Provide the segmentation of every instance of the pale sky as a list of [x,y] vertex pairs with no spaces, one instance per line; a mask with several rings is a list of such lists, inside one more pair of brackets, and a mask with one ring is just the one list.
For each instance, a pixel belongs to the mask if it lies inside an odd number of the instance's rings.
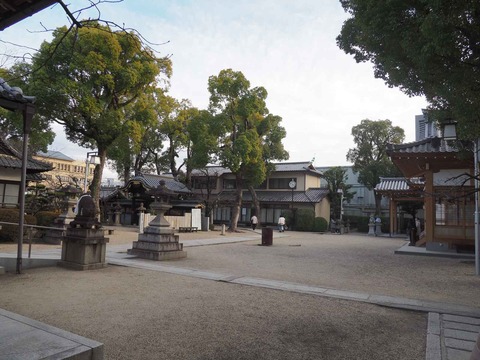
[[[209,94],[207,88],[208,77],[228,68],[242,72],[253,86],[263,86],[268,92],[267,105],[271,114],[281,116],[287,132],[284,144],[290,155],[289,161],[309,161],[315,157],[316,166],[331,166],[350,165],[346,160],[347,149],[354,147],[351,129],[363,119],[378,120],[388,119],[405,130],[406,142],[414,141],[415,134],[414,119],[428,105],[422,97],[409,98],[397,89],[388,88],[383,81],[374,78],[371,64],[357,64],[355,60],[337,47],[336,40],[343,22],[347,17],[338,1],[334,0],[169,0],[124,0],[123,3],[101,5],[102,17],[138,30],[150,43],[163,44],[155,47],[162,55],[170,55],[173,63],[173,76],[171,80],[170,95],[178,99],[189,99],[196,108],[204,109],[208,107]],[[60,6],[46,9],[0,33],[1,40],[24,44],[37,48],[42,40],[51,40],[48,33],[30,33],[42,29],[40,22],[51,29],[69,23]],[[87,150],[66,142],[62,127],[56,126],[57,138],[49,149],[61,151],[72,158],[85,160]],[[22,54],[26,52],[0,42],[0,52]],[[85,5],[87,1],[77,0],[72,7]],[[114,177],[113,173],[105,169],[106,177]]]

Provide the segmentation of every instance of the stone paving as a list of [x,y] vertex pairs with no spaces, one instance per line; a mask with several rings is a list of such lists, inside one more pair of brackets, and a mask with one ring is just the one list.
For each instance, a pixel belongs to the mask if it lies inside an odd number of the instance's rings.
[[[426,312],[428,313],[428,321],[426,355],[426,360],[469,360],[480,330],[480,308],[449,303],[417,300],[399,297],[376,295],[350,291],[342,289],[333,289],[283,281],[241,276],[236,276],[232,274],[214,272],[168,265],[162,263],[140,259],[127,255],[126,250],[132,245],[122,244],[120,245],[108,245],[107,250],[107,262],[113,265],[126,266],[187,276],[234,284],[238,284],[284,291],[294,292],[326,297],[338,298],[369,303],[388,307]],[[201,246],[247,241],[258,238],[258,236],[227,237],[191,240],[184,242],[184,247]],[[53,249],[42,254],[48,258],[58,259],[61,251]],[[0,258],[11,258],[13,254],[0,253]],[[2,350],[0,341],[0,359]]]

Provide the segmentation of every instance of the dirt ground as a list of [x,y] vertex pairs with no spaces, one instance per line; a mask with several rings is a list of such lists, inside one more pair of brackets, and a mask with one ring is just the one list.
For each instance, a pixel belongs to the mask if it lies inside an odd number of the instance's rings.
[[[7,274],[0,277],[0,307],[104,343],[107,359],[397,359],[425,359],[427,314],[387,308],[363,303],[247,286],[146,270],[111,265],[105,269],[81,272],[56,267],[26,270],[22,275]],[[286,232],[281,236],[275,232],[273,246],[259,246],[261,234],[248,231],[225,236],[252,239],[244,242],[186,248],[188,255],[186,259],[162,262],[170,266],[299,283],[344,290],[477,306],[480,295],[480,279],[475,275],[472,261],[393,254],[406,241],[393,238],[369,237],[359,234],[338,235]],[[138,237],[134,230],[126,229],[111,235],[109,245],[128,245]],[[203,238],[218,239],[223,237],[219,232],[180,234],[180,241],[185,243]],[[16,251],[16,244],[0,245],[0,252]],[[53,246],[34,244],[35,252]]]

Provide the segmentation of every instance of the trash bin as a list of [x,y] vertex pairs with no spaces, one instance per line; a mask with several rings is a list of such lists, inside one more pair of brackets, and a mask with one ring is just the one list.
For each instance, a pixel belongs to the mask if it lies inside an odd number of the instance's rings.
[[262,229],[262,241],[261,245],[266,246],[271,246],[273,242],[273,230],[274,229],[265,227],[263,228]]

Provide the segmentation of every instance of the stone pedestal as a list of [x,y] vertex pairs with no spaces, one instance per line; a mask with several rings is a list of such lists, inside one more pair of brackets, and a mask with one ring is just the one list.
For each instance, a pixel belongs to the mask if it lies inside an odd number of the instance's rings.
[[371,222],[368,224],[369,228],[368,235],[371,236],[375,236],[375,223],[371,223]]
[[128,254],[139,256],[137,257],[158,261],[184,258],[188,255],[183,249],[183,244],[179,243],[179,236],[174,234],[174,229],[171,228],[169,222],[164,218],[164,214],[171,206],[163,202],[155,202],[150,206],[156,211],[157,215],[144,230],[143,234],[138,234],[138,241],[134,241],[132,248],[128,250]]
[[62,255],[61,260],[57,265],[77,270],[89,270],[103,268],[107,266],[105,261],[106,249],[106,245],[110,239],[104,237],[104,230],[100,228],[68,228],[62,244]]

